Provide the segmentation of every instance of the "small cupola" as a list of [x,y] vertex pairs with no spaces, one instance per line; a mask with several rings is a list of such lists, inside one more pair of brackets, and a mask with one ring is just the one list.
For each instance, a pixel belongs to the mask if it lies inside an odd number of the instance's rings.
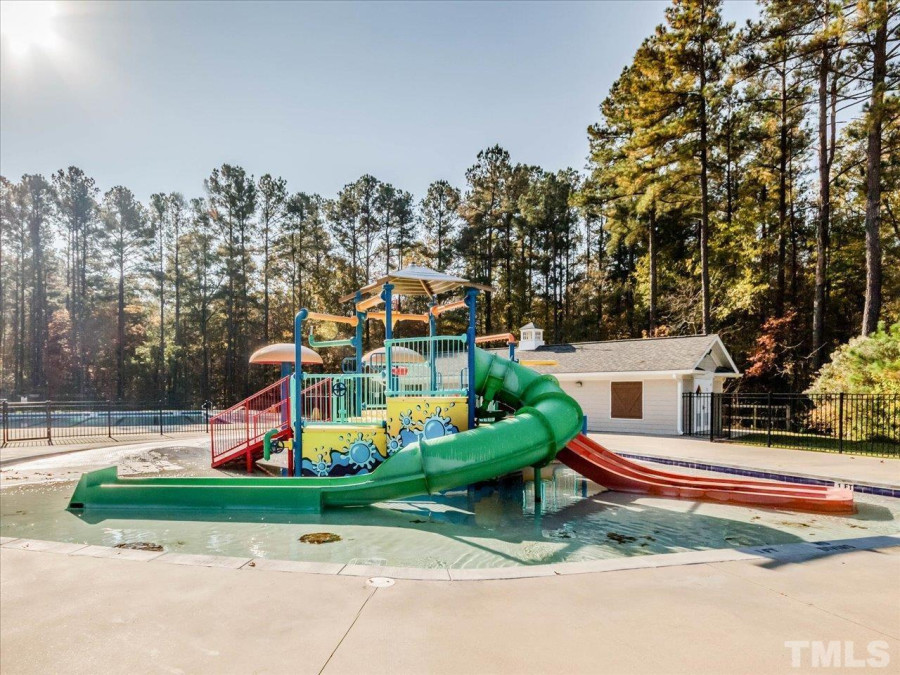
[[536,327],[533,323],[530,322],[520,328],[520,335],[519,350],[532,351],[545,344],[543,337],[543,330]]

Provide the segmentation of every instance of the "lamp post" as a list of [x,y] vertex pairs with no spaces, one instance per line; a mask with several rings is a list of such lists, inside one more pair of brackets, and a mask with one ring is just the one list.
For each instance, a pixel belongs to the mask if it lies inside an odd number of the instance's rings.
[[366,318],[366,312],[361,312],[357,308],[362,298],[361,292],[357,291],[354,298],[354,310],[357,321],[355,329],[354,348],[355,346],[355,371],[357,375],[355,386],[356,392],[356,410],[361,414],[362,410],[363,396],[362,360],[363,352],[363,329]]
[[385,380],[388,394],[393,391],[394,385],[392,375],[391,352],[391,347],[390,342],[393,338],[392,305],[392,296],[393,284],[385,283],[382,288],[382,292],[381,296],[385,304]]

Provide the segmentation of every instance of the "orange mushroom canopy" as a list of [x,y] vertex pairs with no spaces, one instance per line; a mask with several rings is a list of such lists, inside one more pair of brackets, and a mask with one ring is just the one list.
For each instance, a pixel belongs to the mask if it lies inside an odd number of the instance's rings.
[[[265,346],[255,351],[250,357],[249,362],[252,364],[270,364],[295,363],[295,345],[292,343],[277,343]],[[323,365],[323,360],[319,354],[310,348],[302,346],[302,365]]]

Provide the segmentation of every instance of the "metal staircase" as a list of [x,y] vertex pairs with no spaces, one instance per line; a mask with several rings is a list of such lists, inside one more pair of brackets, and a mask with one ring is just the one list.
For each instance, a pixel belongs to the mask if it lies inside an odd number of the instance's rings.
[[264,435],[272,429],[279,429],[278,437],[289,436],[291,432],[290,389],[290,374],[271,385],[218,414],[210,420],[212,467],[215,468],[244,459],[247,472],[252,472],[254,459],[262,454]]

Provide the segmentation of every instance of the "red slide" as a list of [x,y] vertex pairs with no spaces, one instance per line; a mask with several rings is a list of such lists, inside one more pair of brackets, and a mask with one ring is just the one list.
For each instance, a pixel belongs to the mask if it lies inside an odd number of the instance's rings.
[[812,485],[687,475],[658,470],[624,459],[581,433],[556,455],[560,461],[595,482],[611,490],[675,498],[698,499],[820,512],[849,513],[854,511],[852,490],[844,487]]

